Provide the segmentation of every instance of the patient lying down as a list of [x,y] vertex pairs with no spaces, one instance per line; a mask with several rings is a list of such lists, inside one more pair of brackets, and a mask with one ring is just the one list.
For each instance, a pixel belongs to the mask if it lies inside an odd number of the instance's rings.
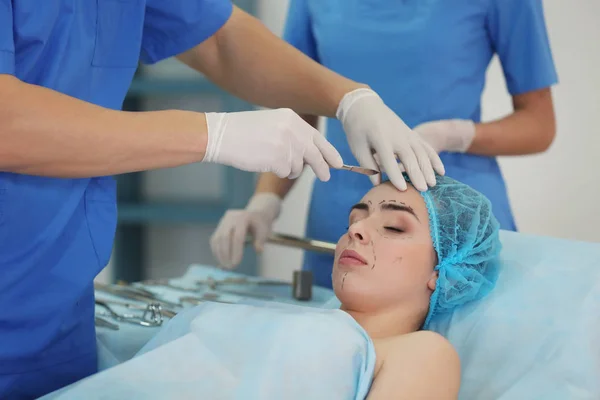
[[460,362],[457,354],[448,341],[440,335],[422,329],[435,314],[450,310],[468,301],[481,298],[493,288],[497,272],[497,255],[500,249],[498,237],[498,224],[492,215],[489,202],[480,194],[467,186],[442,176],[434,189],[421,194],[409,185],[409,191],[400,192],[387,182],[371,190],[350,211],[348,232],[338,240],[333,270],[333,287],[342,309],[352,316],[368,334],[373,341],[376,354],[376,365],[368,399],[452,399],[457,397],[460,384]]
[[284,399],[288,400],[351,399],[387,400],[394,399],[451,399],[457,397],[460,383],[460,367],[457,355],[446,339],[426,330],[430,320],[469,301],[481,298],[493,288],[496,277],[496,259],[499,249],[498,224],[491,214],[489,202],[470,187],[440,176],[435,187],[422,194],[411,188],[401,193],[387,183],[371,189],[350,212],[348,231],[338,240],[333,271],[334,290],[342,309],[322,309],[271,302],[255,304],[234,304],[208,303],[182,311],[154,336],[134,358],[74,385],[52,399],[142,398],[147,399],[196,398],[219,399]]

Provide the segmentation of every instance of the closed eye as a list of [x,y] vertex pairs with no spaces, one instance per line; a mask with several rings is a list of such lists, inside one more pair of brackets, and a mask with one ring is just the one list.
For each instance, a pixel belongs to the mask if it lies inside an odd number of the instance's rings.
[[392,227],[383,227],[387,230],[399,233],[403,233],[405,231],[403,230],[398,228]]

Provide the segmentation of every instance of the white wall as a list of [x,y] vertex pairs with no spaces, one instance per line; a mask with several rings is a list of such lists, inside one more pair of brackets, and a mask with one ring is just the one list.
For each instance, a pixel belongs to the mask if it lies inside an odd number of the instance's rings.
[[[597,41],[600,36],[600,25],[596,23],[600,12],[600,0],[580,0],[575,3],[562,0],[545,0],[544,4],[551,43],[561,82],[554,90],[558,127],[557,139],[549,152],[538,156],[502,159],[501,164],[508,184],[510,196],[519,228],[523,232],[600,242],[600,214],[596,206],[600,201],[600,187],[596,172],[596,154],[600,149],[600,130],[598,126],[600,111],[600,46]],[[152,276],[176,276],[191,262],[208,262],[212,259],[207,243],[211,233],[211,227],[151,227],[147,240],[150,254],[150,268]],[[197,188],[209,183],[212,172],[203,165],[171,170],[150,173],[146,182],[146,194],[152,197],[192,197],[200,195],[187,188]],[[313,175],[308,173],[302,177],[285,202],[282,214],[275,227],[276,231],[300,235],[304,234],[305,220]],[[511,111],[510,99],[506,92],[499,64],[495,61],[489,70],[488,81],[483,98],[483,118],[489,120],[505,115]],[[301,251],[267,245],[261,261],[263,275],[290,279],[293,270],[301,267],[302,255]],[[259,0],[258,14],[267,26],[279,36],[282,31],[289,0]],[[167,62],[155,68],[155,73],[177,70],[185,75],[186,69]],[[196,102],[188,108],[200,109],[207,102]],[[178,105],[187,104],[183,98]]]
[[[600,149],[600,45],[600,26],[597,22],[600,15],[600,0],[583,0],[575,2],[560,0],[544,0],[544,6],[551,43],[561,83],[553,91],[554,95],[558,129],[557,137],[551,150],[543,155],[514,158],[504,158],[500,160],[509,190],[509,194],[520,231],[530,233],[590,241],[600,241],[600,212],[597,206],[600,202],[600,183],[596,173],[598,156]],[[283,214],[276,225],[277,231],[303,235],[305,225],[306,205],[310,195],[312,177],[304,176],[285,202]],[[499,63],[495,60],[488,73],[488,81],[483,97],[483,119],[488,120],[504,116],[512,110]],[[300,268],[302,256],[300,251],[268,246],[262,258],[262,274],[286,278],[290,276],[292,270]],[[265,23],[275,32],[280,35],[288,1],[262,0],[263,5],[269,4],[268,12],[264,11]]]

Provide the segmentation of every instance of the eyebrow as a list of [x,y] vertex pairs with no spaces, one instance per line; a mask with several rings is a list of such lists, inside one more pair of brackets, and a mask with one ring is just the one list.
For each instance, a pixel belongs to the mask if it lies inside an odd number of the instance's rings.
[[[406,212],[412,215],[420,222],[420,220],[414,211],[412,207],[409,206],[404,203],[388,202],[383,202],[379,204],[381,210],[392,211],[397,211]],[[361,210],[368,211],[370,207],[365,203],[358,203],[351,207],[351,211],[356,209],[357,210]]]

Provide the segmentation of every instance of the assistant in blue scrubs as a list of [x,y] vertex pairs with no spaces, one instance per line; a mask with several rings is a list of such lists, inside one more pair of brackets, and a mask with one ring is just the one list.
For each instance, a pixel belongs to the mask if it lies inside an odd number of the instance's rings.
[[[508,90],[513,96],[549,87],[558,82],[546,31],[541,0],[395,0],[291,0],[284,37],[288,42],[321,64],[351,79],[368,84],[412,128],[429,121],[460,119],[481,122],[481,96],[485,85],[486,71],[493,56],[498,54],[505,75]],[[335,243],[345,231],[349,209],[373,186],[365,176],[332,170],[331,180],[327,183],[315,182],[308,216],[306,236]],[[486,195],[492,202],[495,215],[504,230],[516,230],[504,180],[496,158],[462,153],[442,153],[441,157],[448,175],[469,185]],[[305,253],[304,268],[313,271],[316,284],[330,288],[333,259],[330,255]],[[339,120],[329,119],[327,123],[327,138],[338,150],[347,164],[356,163]]]
[[[94,316],[93,279],[109,260],[117,221],[115,183],[112,177],[84,179],[55,179],[0,172],[0,399],[36,398],[94,373],[97,368]],[[151,63],[182,53],[213,35],[230,17],[233,5],[227,0],[0,0],[0,74],[11,74],[25,82],[42,86],[107,108],[120,109],[139,61]]]

